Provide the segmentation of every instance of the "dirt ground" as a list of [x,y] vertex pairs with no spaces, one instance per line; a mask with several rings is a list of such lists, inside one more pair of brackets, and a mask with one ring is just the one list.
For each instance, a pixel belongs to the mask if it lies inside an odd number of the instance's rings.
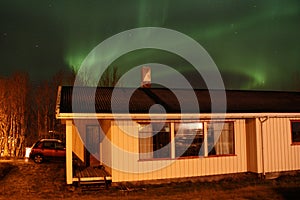
[[207,182],[191,180],[179,183],[175,182],[166,184],[144,185],[135,186],[131,184],[126,184],[127,187],[121,186],[110,187],[107,191],[103,186],[91,187],[81,187],[67,186],[65,183],[65,166],[63,162],[54,162],[44,163],[40,165],[36,164],[31,161],[27,162],[23,160],[14,160],[10,161],[4,160],[0,160],[0,199],[95,199],[300,199],[300,172],[282,176],[276,179],[270,180],[262,180],[253,175],[244,175],[234,176],[218,181]]

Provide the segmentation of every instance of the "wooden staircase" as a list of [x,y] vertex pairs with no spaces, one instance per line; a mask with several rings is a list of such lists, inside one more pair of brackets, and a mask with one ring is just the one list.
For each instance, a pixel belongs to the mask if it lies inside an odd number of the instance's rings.
[[101,166],[91,166],[87,167],[83,166],[78,166],[76,167],[73,179],[74,182],[77,182],[78,186],[85,185],[105,185],[105,187],[107,190],[109,186],[111,183],[111,179],[112,181],[111,175],[106,171],[104,166],[100,165]]

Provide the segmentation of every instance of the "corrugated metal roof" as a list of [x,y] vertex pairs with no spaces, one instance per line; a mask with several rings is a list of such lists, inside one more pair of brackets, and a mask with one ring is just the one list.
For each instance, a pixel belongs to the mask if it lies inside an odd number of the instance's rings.
[[[73,93],[73,87],[69,86],[64,86],[61,88],[60,103],[60,113],[95,113],[124,113],[149,113],[149,109],[155,104],[159,104],[165,109],[166,113],[199,113],[199,109],[196,108],[199,106],[201,113],[211,113],[211,99],[208,90],[200,90],[174,89],[170,90],[165,88],[139,88],[135,89],[131,88],[120,88],[100,87],[96,88],[88,87],[76,87],[76,92]],[[261,113],[265,112],[282,113],[296,113],[300,112],[300,92],[294,92],[262,91],[247,91],[230,90],[226,91],[227,103],[227,113]],[[161,112],[158,106],[156,109],[152,109],[151,112]],[[218,94],[218,91],[213,91],[217,94]]]

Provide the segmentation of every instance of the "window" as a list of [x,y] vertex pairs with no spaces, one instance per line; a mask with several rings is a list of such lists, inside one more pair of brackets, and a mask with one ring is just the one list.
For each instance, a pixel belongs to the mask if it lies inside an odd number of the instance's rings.
[[162,123],[156,122],[154,123],[140,123],[139,126],[139,153],[140,159],[165,158],[169,158],[171,157],[170,144],[171,139],[169,123]]
[[55,148],[58,149],[64,149],[65,148],[64,144],[59,142],[55,142]]
[[43,142],[43,148],[48,149],[54,149],[55,147],[55,146],[54,142],[48,141],[50,142],[47,141],[45,142]]
[[291,121],[292,135],[292,143],[296,143],[300,144],[300,121]]
[[214,155],[225,155],[234,154],[234,131],[233,122],[228,122],[222,123],[218,122],[214,122],[212,123],[208,123],[207,130],[208,153],[209,156]]
[[204,140],[203,123],[175,123],[175,156],[178,157],[199,156],[203,156],[203,151],[200,152]]
[[[138,129],[139,131],[139,158],[142,160],[160,158],[181,158],[206,156],[222,156],[233,155],[235,154],[234,139],[234,122],[223,122],[219,121],[209,122],[200,122],[195,121],[189,122],[151,123],[139,123]],[[300,131],[300,124],[299,126],[299,133]]]

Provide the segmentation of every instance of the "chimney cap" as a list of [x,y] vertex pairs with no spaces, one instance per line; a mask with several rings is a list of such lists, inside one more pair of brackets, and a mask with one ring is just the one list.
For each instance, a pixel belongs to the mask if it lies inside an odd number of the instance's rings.
[[141,76],[142,74],[141,87],[144,88],[150,88],[151,86],[151,68],[148,66],[143,66],[142,69],[141,74],[142,72]]

